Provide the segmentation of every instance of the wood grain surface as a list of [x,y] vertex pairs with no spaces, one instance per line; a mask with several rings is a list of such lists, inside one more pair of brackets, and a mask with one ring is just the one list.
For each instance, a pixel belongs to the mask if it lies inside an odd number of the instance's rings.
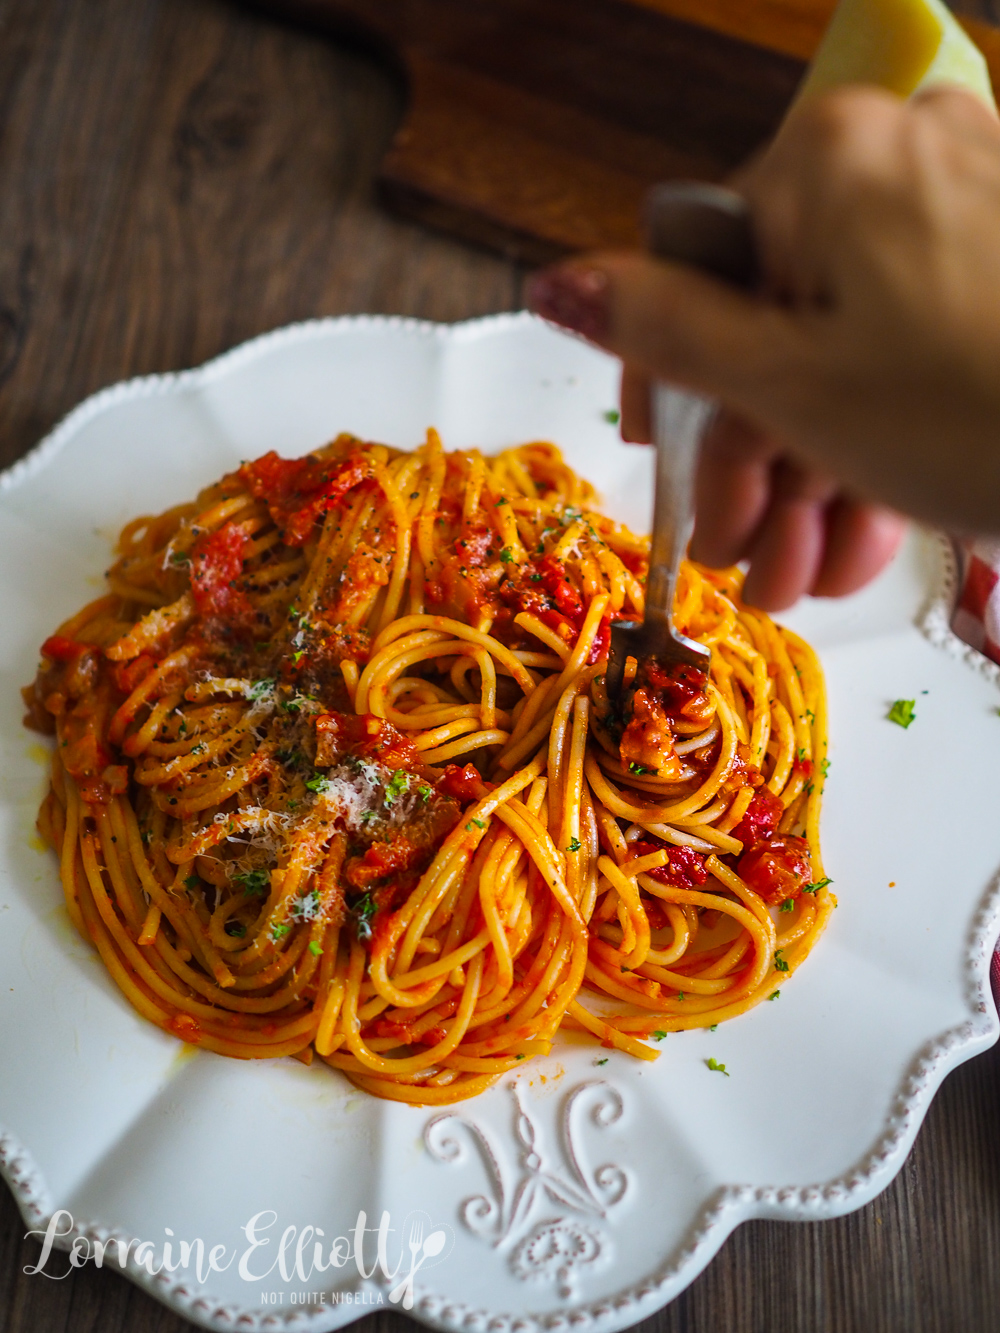
[[[373,199],[374,173],[403,111],[400,91],[390,74],[366,57],[216,0],[0,0],[0,463],[12,462],[81,397],[121,377],[190,366],[274,325],[315,315],[375,311],[451,320],[519,306],[523,272],[511,263],[430,234],[382,213]],[[811,1225],[756,1222],[740,1228],[693,1287],[643,1328],[663,1333],[994,1333],[1000,1322],[1000,1048],[959,1069],[945,1082],[901,1176],[874,1204],[840,1221]],[[58,1282],[22,1273],[38,1257],[8,1191],[0,1186],[0,1333],[180,1333],[193,1327],[111,1272],[85,1268]],[[417,1326],[399,1314],[373,1315],[354,1326],[362,1333],[413,1333]],[[775,1116],[782,1115],[781,1078],[794,1078],[794,1055],[775,1074]],[[969,11],[997,19],[985,1]]]
[[[390,57],[407,85],[407,111],[377,172],[380,197],[402,215],[524,260],[539,261],[583,249],[637,244],[642,201],[655,182],[672,179],[722,180],[775,132],[793,98],[837,0],[585,0],[314,0],[253,0],[258,8],[285,18],[291,16],[337,37],[349,32]],[[1000,31],[966,18],[986,56],[996,86],[1000,88]]]

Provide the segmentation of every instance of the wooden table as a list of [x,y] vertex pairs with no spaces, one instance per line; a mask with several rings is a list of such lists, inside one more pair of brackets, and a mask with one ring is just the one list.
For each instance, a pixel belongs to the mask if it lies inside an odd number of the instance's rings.
[[[387,74],[358,54],[263,20],[220,0],[6,0],[0,7],[0,463],[12,462],[84,395],[125,376],[190,366],[272,326],[315,315],[375,310],[451,320],[519,306],[523,272],[508,262],[391,219],[371,201],[371,177],[401,109],[400,95]],[[935,1101],[908,1163],[877,1202],[841,1221],[807,1225],[756,1222],[740,1228],[700,1280],[649,1324],[658,1332],[799,1333],[993,1333],[1000,1318],[1000,1048],[954,1072]],[[8,1192],[0,1187],[0,1333],[178,1333],[191,1327],[117,1275],[87,1267],[60,1283],[21,1272],[38,1257]],[[363,1319],[358,1333],[417,1327],[398,1314]],[[998,19],[984,0],[967,11]]]

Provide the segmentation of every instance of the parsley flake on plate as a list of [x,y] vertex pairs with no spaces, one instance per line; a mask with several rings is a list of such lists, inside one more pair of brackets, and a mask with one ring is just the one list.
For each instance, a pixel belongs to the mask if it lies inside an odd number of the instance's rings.
[[710,1071],[716,1072],[720,1072],[727,1076],[730,1076],[724,1063],[719,1063],[713,1058],[709,1057],[706,1061],[707,1066]]
[[897,699],[891,706],[887,714],[887,719],[906,730],[915,719],[915,700]]

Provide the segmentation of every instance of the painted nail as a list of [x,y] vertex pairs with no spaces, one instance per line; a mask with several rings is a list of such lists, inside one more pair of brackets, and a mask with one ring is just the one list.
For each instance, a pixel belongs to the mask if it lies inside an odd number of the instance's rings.
[[533,275],[528,281],[527,296],[529,307],[539,315],[599,343],[606,338],[610,325],[610,294],[608,278],[601,270],[565,265],[543,270]]

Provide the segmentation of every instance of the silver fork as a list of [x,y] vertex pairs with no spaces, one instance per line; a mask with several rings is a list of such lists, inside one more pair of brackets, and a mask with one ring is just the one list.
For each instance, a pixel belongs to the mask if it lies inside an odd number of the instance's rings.
[[[662,665],[685,664],[708,670],[710,651],[677,631],[673,623],[673,605],[679,567],[689,541],[693,523],[693,484],[699,446],[716,406],[701,395],[658,382],[653,392],[653,428],[657,455],[653,528],[643,621],[613,622],[606,685],[612,703],[621,696],[626,658],[655,659]],[[757,281],[757,269],[748,209],[742,197],[727,188],[699,183],[679,182],[659,186],[651,193],[647,208],[648,249],[657,256],[691,264],[733,284],[750,289]]]

